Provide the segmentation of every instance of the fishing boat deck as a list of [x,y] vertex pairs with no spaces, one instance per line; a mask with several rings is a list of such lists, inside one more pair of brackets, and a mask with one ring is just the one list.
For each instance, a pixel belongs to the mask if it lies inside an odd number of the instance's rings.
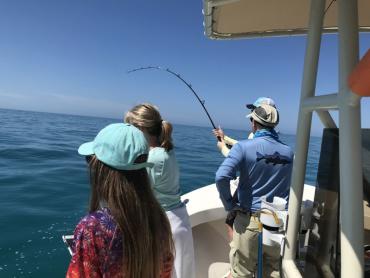
[[[187,207],[192,228],[194,244],[196,267],[196,277],[203,278],[220,278],[228,271],[229,265],[229,260],[228,256],[230,248],[225,222],[226,212],[219,197],[220,196],[214,183],[183,195],[182,198],[183,201],[188,200]],[[303,201],[310,201],[314,200],[315,190],[315,186],[305,185]],[[233,191],[237,187],[234,181],[231,186]]]

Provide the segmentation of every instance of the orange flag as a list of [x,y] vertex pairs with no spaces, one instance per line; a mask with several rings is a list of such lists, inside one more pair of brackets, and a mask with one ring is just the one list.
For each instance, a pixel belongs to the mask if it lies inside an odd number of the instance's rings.
[[348,82],[349,87],[352,91],[354,93],[361,96],[370,96],[370,48],[356,66],[352,72],[349,77]]

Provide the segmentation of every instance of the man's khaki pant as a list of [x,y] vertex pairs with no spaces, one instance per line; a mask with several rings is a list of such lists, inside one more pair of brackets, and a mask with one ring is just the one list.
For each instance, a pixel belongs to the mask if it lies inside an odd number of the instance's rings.
[[[230,251],[229,256],[231,267],[231,273],[233,278],[242,278],[253,277],[256,272],[257,268],[258,244],[258,218],[249,214],[249,213],[246,214],[238,212],[234,222],[233,233],[233,239],[230,243],[231,250]],[[279,272],[280,250],[279,246],[274,247],[263,245],[263,277],[280,277]]]

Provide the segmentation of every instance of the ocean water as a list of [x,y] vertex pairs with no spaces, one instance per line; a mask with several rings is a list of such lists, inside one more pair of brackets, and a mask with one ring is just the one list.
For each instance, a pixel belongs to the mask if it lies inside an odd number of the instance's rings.
[[[0,277],[63,277],[69,264],[70,256],[61,238],[62,234],[72,234],[77,221],[87,212],[89,188],[87,172],[85,161],[77,153],[77,148],[81,143],[92,140],[100,129],[110,123],[120,121],[111,119],[44,113],[0,109]],[[210,128],[179,125],[174,125],[173,136],[181,173],[181,186],[183,194],[214,182],[214,174],[223,158],[216,148],[216,143]],[[315,184],[321,139],[313,137],[310,143],[306,183]],[[226,134],[236,139],[247,138],[248,131],[225,130]],[[294,148],[295,136],[281,134],[281,140]]]

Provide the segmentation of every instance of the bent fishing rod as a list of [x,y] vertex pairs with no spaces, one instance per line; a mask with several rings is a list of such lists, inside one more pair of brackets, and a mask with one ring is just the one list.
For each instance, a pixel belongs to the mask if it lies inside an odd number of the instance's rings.
[[[128,74],[134,72],[144,70],[154,69],[155,70],[160,70],[165,71],[173,75],[179,79],[190,89],[197,99],[203,108],[214,129],[217,129],[213,121],[204,104],[206,102],[205,101],[200,99],[200,98],[193,88],[192,89],[192,85],[187,82],[178,74],[167,68],[166,69],[158,66],[149,66],[147,67],[143,67],[137,68],[130,70],[127,72]],[[220,138],[218,138],[219,140],[220,142]]]

